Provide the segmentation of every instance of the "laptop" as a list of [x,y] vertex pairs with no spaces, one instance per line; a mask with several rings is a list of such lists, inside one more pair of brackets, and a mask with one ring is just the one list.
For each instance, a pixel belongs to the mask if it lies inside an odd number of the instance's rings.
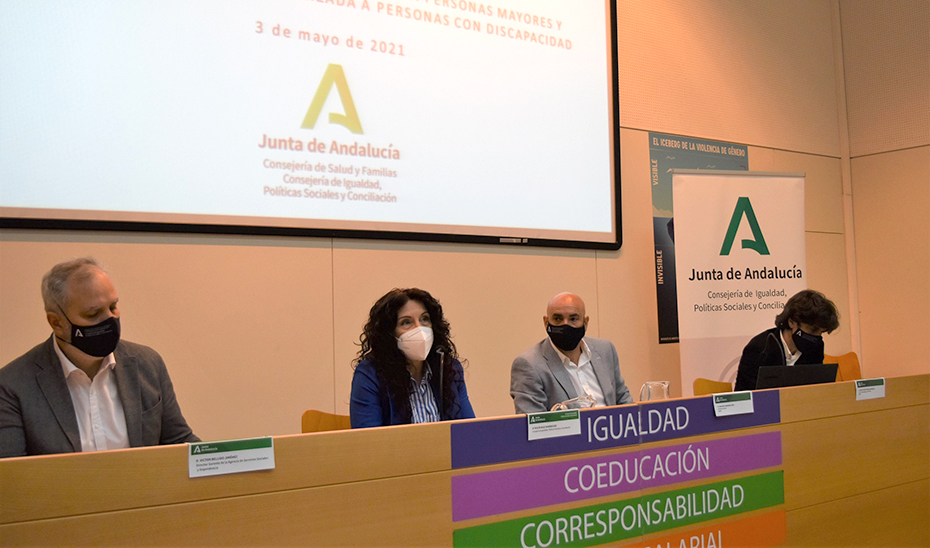
[[756,389],[776,388],[835,382],[837,374],[838,364],[815,364],[788,366],[761,366],[758,371]]

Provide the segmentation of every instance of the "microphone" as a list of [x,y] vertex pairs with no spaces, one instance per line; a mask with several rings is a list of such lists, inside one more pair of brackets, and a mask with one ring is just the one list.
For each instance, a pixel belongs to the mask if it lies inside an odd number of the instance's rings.
[[444,367],[445,349],[441,346],[436,346],[435,350],[439,358],[439,372],[438,376],[439,380],[439,395],[437,407],[439,408],[440,420],[442,420],[443,416],[443,373]]
[[779,338],[772,333],[768,333],[767,342],[769,337],[775,340],[776,345],[780,352],[782,358],[781,365],[787,365],[787,357],[786,357],[783,344]]

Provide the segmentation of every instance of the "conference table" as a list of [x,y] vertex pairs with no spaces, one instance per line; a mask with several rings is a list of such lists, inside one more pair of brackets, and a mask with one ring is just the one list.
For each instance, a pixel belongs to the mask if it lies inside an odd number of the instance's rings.
[[854,382],[754,391],[751,412],[716,416],[714,395],[583,410],[570,424],[579,433],[529,440],[530,423],[525,415],[450,422],[272,437],[274,469],[190,478],[190,445],[4,459],[0,461],[0,546],[514,546],[519,547],[622,546],[710,548],[748,546],[930,546],[930,374],[886,379],[884,397],[863,400]]

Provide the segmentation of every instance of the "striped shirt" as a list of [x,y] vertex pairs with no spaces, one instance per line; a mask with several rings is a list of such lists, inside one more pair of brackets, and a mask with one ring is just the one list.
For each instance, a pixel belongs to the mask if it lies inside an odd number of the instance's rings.
[[436,403],[429,382],[431,379],[431,371],[428,365],[424,369],[422,379],[418,385],[412,376],[410,380],[411,383],[410,402],[412,414],[412,423],[417,423],[436,422],[440,421],[440,417]]

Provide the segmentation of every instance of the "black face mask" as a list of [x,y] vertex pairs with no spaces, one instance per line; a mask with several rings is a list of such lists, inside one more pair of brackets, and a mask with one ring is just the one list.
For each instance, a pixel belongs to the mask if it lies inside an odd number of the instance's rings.
[[574,350],[578,346],[585,334],[585,326],[575,327],[566,324],[555,326],[547,322],[547,332],[554,345],[558,348],[566,352]]
[[800,352],[805,355],[823,355],[824,344],[822,336],[817,336],[806,333],[799,328],[792,333],[792,338],[795,345]]
[[86,354],[96,357],[106,357],[114,351],[120,339],[120,325],[119,318],[113,317],[91,326],[77,326],[65,315],[71,325],[71,337],[70,344]]

